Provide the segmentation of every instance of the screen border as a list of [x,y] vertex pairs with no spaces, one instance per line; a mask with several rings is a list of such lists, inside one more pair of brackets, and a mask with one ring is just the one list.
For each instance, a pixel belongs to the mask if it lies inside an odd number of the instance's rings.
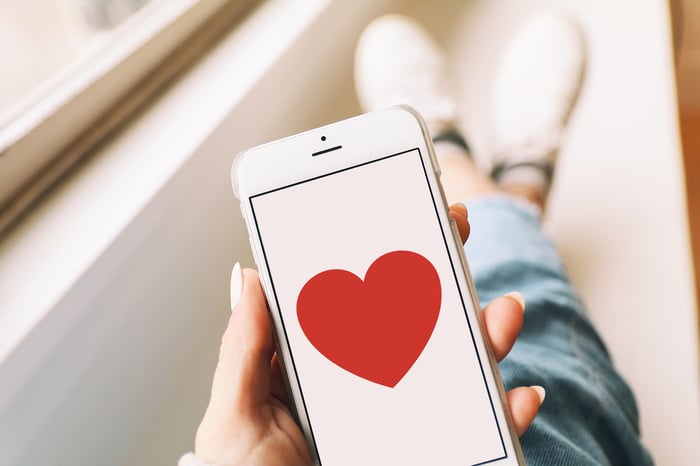
[[[438,223],[452,271],[452,277],[457,288],[464,316],[466,320],[472,345],[476,354],[483,383],[485,387],[504,455],[477,463],[472,466],[484,465],[508,459],[508,450],[503,435],[503,430],[494,403],[492,391],[484,369],[483,358],[489,358],[488,354],[484,355],[480,350],[474,334],[474,330],[464,298],[465,291],[471,294],[471,289],[464,290],[457,274],[457,265],[451,252],[445,228],[440,218],[440,213],[432,184],[428,172],[424,155],[418,146],[387,155],[375,157],[368,160],[318,175],[307,178],[251,195],[247,198],[263,259],[275,303],[275,310],[284,334],[284,344],[288,353],[303,409],[316,457],[321,465],[322,461],[316,442],[311,419],[307,409],[307,404],[287,332],[287,328],[278,299],[275,283],[268,259],[254,204],[255,199],[273,193],[368,165],[381,162],[391,158],[408,154],[415,151],[420,162],[435,214],[435,219]],[[498,391],[498,382],[494,380],[496,385],[492,388]]]

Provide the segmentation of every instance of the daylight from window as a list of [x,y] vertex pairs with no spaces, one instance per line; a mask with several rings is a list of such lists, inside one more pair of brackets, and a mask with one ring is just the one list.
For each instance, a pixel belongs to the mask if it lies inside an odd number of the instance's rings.
[[76,67],[94,57],[110,40],[120,25],[149,3],[163,3],[165,0],[0,0],[0,43],[5,44],[0,53],[4,64],[0,84],[0,130],[14,117],[42,94],[69,76]]

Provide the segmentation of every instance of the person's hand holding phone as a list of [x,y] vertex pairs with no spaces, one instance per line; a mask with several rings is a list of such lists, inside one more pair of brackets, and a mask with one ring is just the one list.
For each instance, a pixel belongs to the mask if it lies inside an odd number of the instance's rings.
[[[309,466],[311,459],[303,434],[291,415],[286,391],[274,348],[273,337],[264,295],[256,270],[245,269],[241,275],[240,298],[237,303],[232,302],[233,311],[222,340],[218,364],[214,375],[210,402],[196,435],[195,456],[206,463],[230,466],[247,465],[288,466]],[[513,293],[492,301],[483,311],[487,336],[496,357],[500,361],[510,351],[523,324],[524,304],[521,294]],[[539,387],[518,387],[507,392],[508,404],[518,436],[523,434],[536,415],[545,392]],[[450,207],[450,216],[455,220],[463,242],[467,241],[469,226],[466,207],[458,204]]]

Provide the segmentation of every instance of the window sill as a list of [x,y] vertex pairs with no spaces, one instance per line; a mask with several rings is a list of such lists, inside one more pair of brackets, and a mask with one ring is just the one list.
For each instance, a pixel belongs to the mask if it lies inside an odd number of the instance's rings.
[[[202,147],[219,125],[231,118],[252,126],[259,117],[250,101],[252,96],[271,91],[268,75],[301,42],[332,2],[328,0],[300,2],[290,1],[266,2],[221,42],[195,67],[116,137],[105,145],[56,189],[0,243],[0,378],[3,382],[0,392],[0,409],[31,375],[41,361],[60,342],[63,335],[77,323],[97,293],[109,285],[106,270],[114,269],[133,246],[147,238],[159,215],[171,215],[185,195],[206,199],[207,181],[201,177],[197,186],[175,186],[181,181],[176,175],[183,171],[190,171],[189,180],[207,175],[195,160],[202,155]],[[240,147],[214,147],[217,166],[227,168]],[[240,143],[248,145],[260,142],[250,128],[240,127]],[[228,179],[228,168],[219,175]]]

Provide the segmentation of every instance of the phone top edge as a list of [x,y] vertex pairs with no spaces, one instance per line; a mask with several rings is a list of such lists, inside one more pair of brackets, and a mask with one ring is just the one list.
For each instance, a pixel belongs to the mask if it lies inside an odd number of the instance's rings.
[[[333,132],[340,123],[360,126],[368,117],[380,119],[381,115],[398,111],[411,118],[419,126],[422,137],[428,148],[433,168],[439,174],[439,168],[436,162],[434,152],[430,144],[430,137],[424,120],[416,110],[405,104],[399,105],[380,110],[354,116],[347,119],[329,123],[325,125],[261,144],[244,150],[238,153],[234,159],[231,169],[231,184],[235,197],[240,200],[248,194],[240,175],[243,167],[252,156],[268,152],[275,146],[286,144],[288,148],[293,141],[305,140],[328,131]],[[317,155],[323,154],[326,150],[318,150]]]

